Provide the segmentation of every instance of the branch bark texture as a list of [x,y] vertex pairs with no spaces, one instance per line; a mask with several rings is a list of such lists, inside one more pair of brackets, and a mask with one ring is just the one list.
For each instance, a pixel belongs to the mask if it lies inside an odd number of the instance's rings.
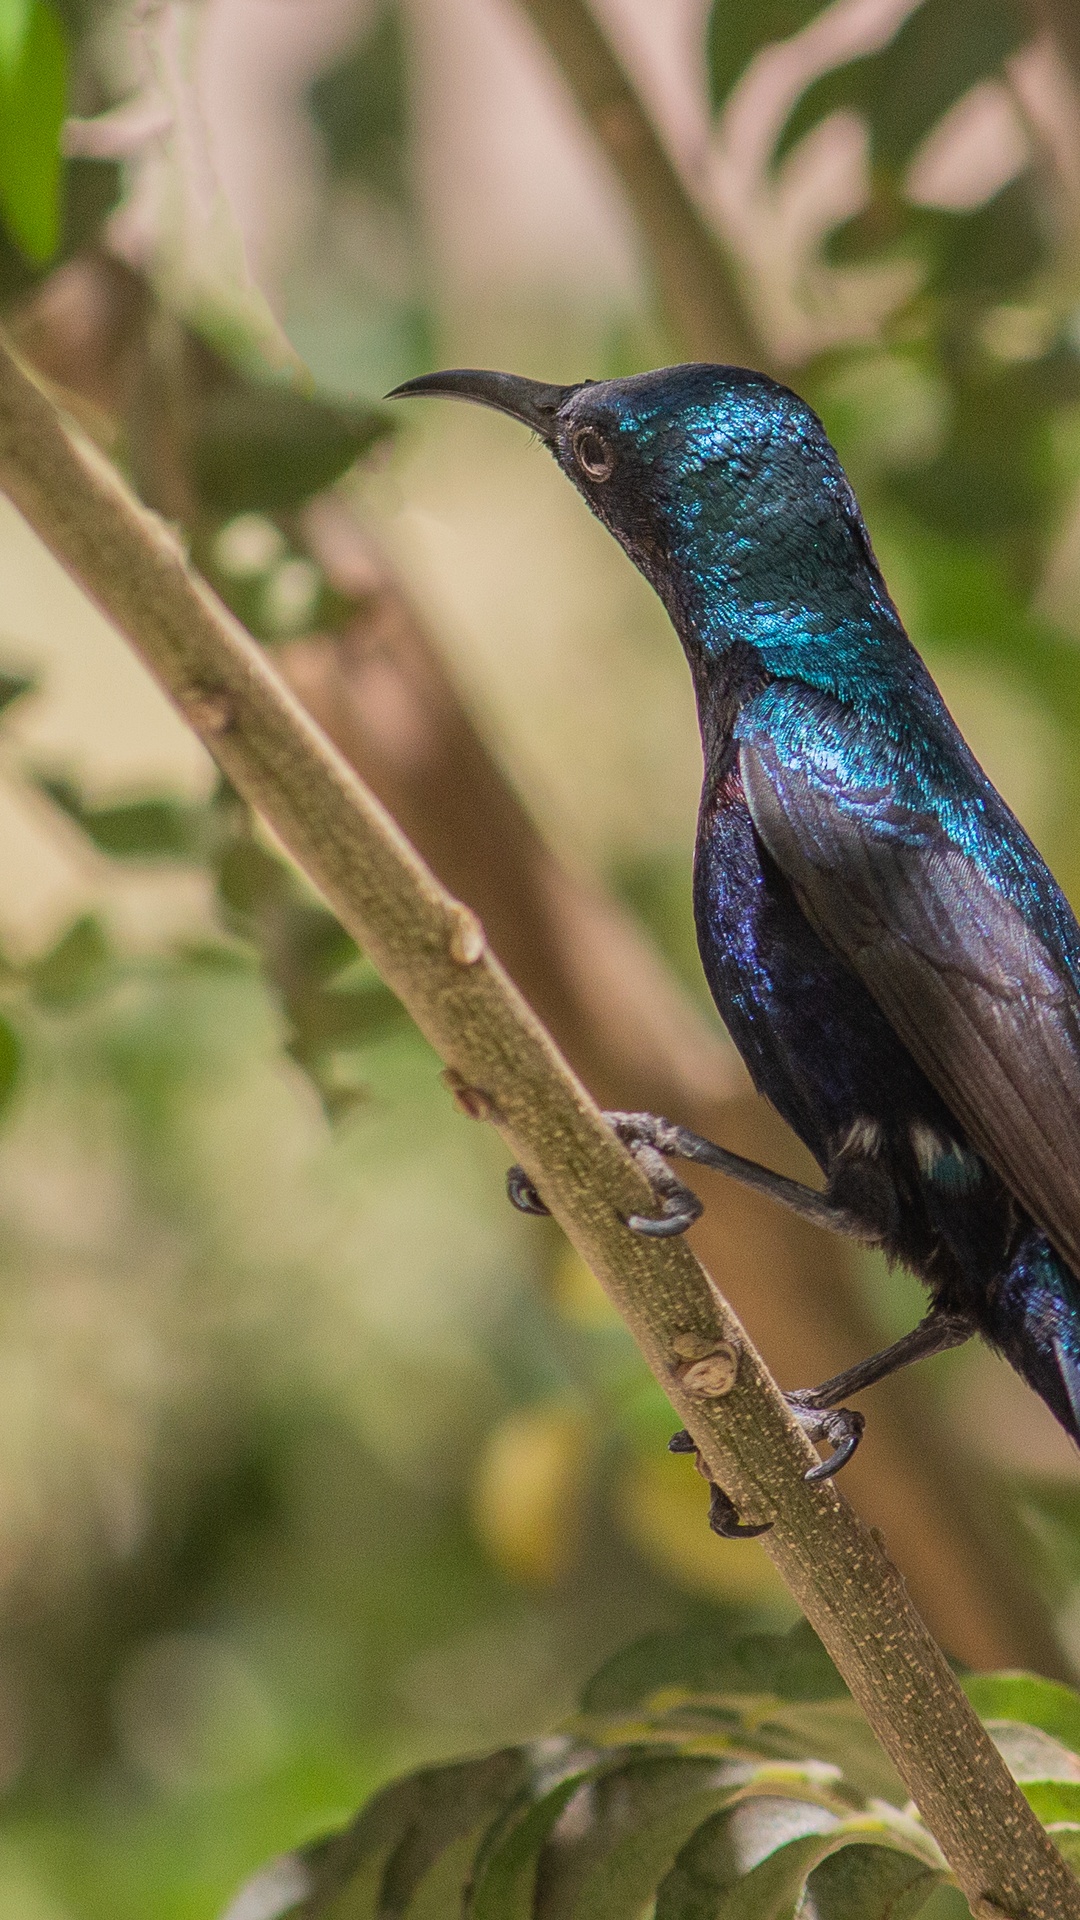
[[907,1596],[901,1577],[831,1483],[808,1486],[802,1476],[814,1457],[740,1324],[685,1244],[642,1242],[619,1217],[652,1206],[648,1186],[497,961],[474,914],[447,892],[279,678],[268,659],[191,569],[174,534],[137,502],[106,460],[76,438],[7,352],[0,349],[0,485],[59,560],[132,644],[242,793],[257,807],[367,952],[455,1073],[468,1108],[495,1123],[622,1314],[713,1474],[749,1520],[773,1520],[765,1546],[833,1657],[920,1808],[976,1912],[1022,1920],[1080,1920],[1080,1888],[1019,1792]]

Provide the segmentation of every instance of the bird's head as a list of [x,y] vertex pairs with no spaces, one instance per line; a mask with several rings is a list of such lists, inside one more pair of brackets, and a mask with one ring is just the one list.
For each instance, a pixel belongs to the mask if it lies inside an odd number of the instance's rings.
[[393,396],[450,395],[494,407],[527,425],[544,441],[568,477],[660,594],[687,644],[722,645],[729,637],[755,638],[755,629],[791,623],[794,610],[820,634],[848,610],[878,600],[891,612],[850,485],[817,415],[796,394],[765,375],[731,367],[692,363],[621,379],[562,387],[497,372],[458,369],[419,377],[396,389]]

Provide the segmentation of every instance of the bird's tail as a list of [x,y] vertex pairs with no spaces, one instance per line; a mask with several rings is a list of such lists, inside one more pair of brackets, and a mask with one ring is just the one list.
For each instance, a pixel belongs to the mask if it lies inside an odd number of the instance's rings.
[[1080,1281],[1038,1228],[1032,1226],[1021,1240],[1006,1276],[993,1291],[987,1330],[992,1341],[1049,1406],[1072,1437],[1080,1445]]

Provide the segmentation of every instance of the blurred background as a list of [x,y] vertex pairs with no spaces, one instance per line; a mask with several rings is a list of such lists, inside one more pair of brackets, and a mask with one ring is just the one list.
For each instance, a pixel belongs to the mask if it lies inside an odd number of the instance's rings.
[[[48,388],[187,538],[196,559],[445,879],[482,914],[494,946],[605,1104],[659,1109],[790,1172],[806,1172],[794,1142],[751,1094],[702,987],[688,889],[700,759],[688,676],[659,606],[541,449],[504,418],[445,403],[386,409],[387,387],[433,365],[492,365],[563,382],[686,359],[745,361],[785,377],[820,410],[854,480],[895,597],[971,744],[1077,900],[1080,880],[1080,30],[1071,0],[715,0],[21,0],[0,14],[0,294],[5,324]],[[0,1907],[13,1920],[208,1920],[261,1860],[336,1823],[395,1770],[550,1727],[607,1654],[654,1628],[783,1626],[795,1612],[758,1545],[715,1541],[693,1464],[664,1451],[676,1420],[589,1276],[552,1227],[507,1207],[502,1144],[456,1112],[431,1052],[127,652],[7,506],[0,505]],[[1080,1458],[1039,1401],[985,1351],[961,1350],[876,1390],[845,1490],[885,1539],[947,1649],[971,1665],[1080,1670]],[[812,1384],[915,1322],[915,1283],[706,1176],[696,1244],[786,1386]]]

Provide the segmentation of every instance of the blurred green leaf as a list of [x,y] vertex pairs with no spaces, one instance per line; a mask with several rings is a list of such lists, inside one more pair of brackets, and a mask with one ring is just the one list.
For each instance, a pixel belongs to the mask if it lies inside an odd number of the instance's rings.
[[879,169],[871,180],[870,195],[865,205],[826,234],[821,249],[823,259],[833,267],[865,266],[880,258],[912,260],[922,268],[921,291],[931,277],[944,228],[938,210],[915,207],[905,198],[891,175]]
[[36,689],[37,683],[34,677],[11,673],[0,670],[0,716],[4,713],[14,702]]
[[588,1774],[573,1771],[519,1814],[519,1809],[489,1840],[478,1861],[469,1910],[469,1920],[534,1920],[537,1870],[542,1849],[579,1785],[588,1781]]
[[47,0],[0,0],[0,209],[12,238],[32,261],[45,261],[55,252],[60,238],[61,136],[67,101],[67,50],[63,29]]
[[675,854],[637,851],[618,857],[609,867],[608,878],[613,891],[642,920],[672,968],[704,1005],[711,1005],[701,966],[693,918],[689,855],[681,850]]
[[998,1717],[988,1717],[986,1723],[1014,1778],[1025,1784],[1075,1785],[1080,1783],[1080,1759],[1057,1739],[1029,1723]]
[[237,932],[250,937],[258,932],[258,923],[288,900],[290,895],[290,876],[282,861],[258,842],[245,830],[222,846],[217,863],[217,880],[220,899]]
[[62,1008],[75,1004],[98,989],[106,975],[111,957],[111,950],[102,925],[95,916],[87,915],[77,920],[46,956],[27,966],[26,977],[37,999],[47,1006]]
[[[979,204],[956,211],[913,204],[907,197],[908,168],[922,142],[974,86],[1000,73],[1030,32],[1025,13],[1013,0],[974,0],[958,12],[945,0],[921,0],[884,47],[826,72],[807,87],[789,115],[776,149],[779,161],[800,138],[838,109],[857,113],[868,126],[872,186],[868,203],[825,235],[821,252],[835,266],[860,266],[895,257],[911,259],[920,268],[916,327],[938,336],[948,374],[972,420],[954,419],[952,443],[907,491],[911,506],[933,523],[991,538],[1007,534],[1016,546],[1016,562],[1030,579],[1033,566],[1032,537],[1045,518],[1048,501],[1038,449],[1039,411],[1029,395],[1013,412],[1023,416],[1010,440],[991,404],[996,430],[979,433],[985,379],[968,380],[968,372],[982,361],[979,307],[1017,295],[1047,263],[1050,234],[1027,171]],[[998,387],[1016,370],[995,368]]]
[[314,82],[310,92],[311,114],[324,142],[328,159],[335,174],[355,177],[396,203],[403,204],[409,199],[408,155],[407,66],[403,21],[396,0],[381,0],[373,24],[358,47]]
[[821,11],[820,0],[763,0],[756,6],[747,6],[740,0],[715,0],[709,18],[707,30],[707,68],[713,109],[719,108],[755,54],[768,44],[789,38],[808,24]]
[[[472,1830],[455,1836],[440,1851],[415,1884],[405,1889],[394,1885],[388,1902],[385,1881],[374,1920],[382,1920],[382,1915],[408,1915],[410,1920],[442,1920],[462,1914],[474,1874],[476,1855],[489,1830],[492,1809],[488,1808],[484,1816]],[[356,1908],[351,1886],[342,1898],[329,1909],[328,1920],[354,1920]]]
[[990,542],[1019,585],[1031,585],[1038,566],[1042,532],[1053,512],[1056,496],[1047,448],[1045,414],[1018,380],[1003,369],[981,366],[955,378],[948,434],[934,458],[917,467],[889,476],[887,491],[936,533],[959,547],[976,540]]
[[87,806],[76,788],[62,777],[39,776],[37,784],[86,834],[101,851],[115,858],[150,860],[199,858],[205,851],[207,829],[205,809],[165,797],[153,797],[98,808]]
[[17,69],[22,57],[28,36],[34,0],[0,0],[0,70],[7,72]]
[[1041,1822],[1047,1826],[1057,1822],[1066,1822],[1080,1827],[1080,1783],[1073,1783],[1053,1781],[1033,1781],[1025,1785],[1025,1794]]
[[963,1675],[961,1685],[980,1717],[989,1720],[1013,1721],[1038,1728],[1080,1756],[1080,1697],[1072,1688],[1033,1674],[1013,1673]]
[[364,1084],[349,1056],[409,1024],[404,1009],[332,914],[303,895],[286,864],[251,837],[243,815],[238,833],[224,840],[217,857],[218,893],[229,927],[257,947],[269,980],[279,994],[288,1026],[287,1052],[309,1074],[331,1119],[344,1118],[365,1096]]
[[897,1841],[900,1866],[892,1872],[882,1871],[880,1857],[888,1843],[887,1821],[872,1824],[863,1817],[854,1832],[839,1817],[812,1803],[765,1795],[749,1800],[708,1822],[685,1848],[674,1871],[659,1890],[654,1920],[711,1920],[719,1914],[726,1920],[794,1920],[803,1908],[808,1879],[831,1857],[842,1851],[872,1855],[860,1890],[868,1899],[857,1911],[858,1920],[894,1920],[898,1912],[914,1915],[944,1874]]
[[[415,129],[411,103],[411,36],[407,9],[397,0],[376,0],[363,14],[365,29],[359,41],[315,81],[309,92],[310,113],[327,163],[325,254],[291,306],[291,331],[312,365],[333,364],[338,381],[359,392],[380,393],[430,366],[438,345],[430,277],[425,268],[425,224],[419,217],[415,187]],[[363,247],[344,236],[362,233]]]
[[22,1061],[22,1046],[18,1036],[8,1021],[0,1016],[0,1113],[8,1106],[18,1082]]
[[925,344],[908,350],[847,352],[821,362],[803,386],[804,394],[819,412],[857,491],[880,484],[882,476],[922,467],[940,453],[949,433],[951,394],[948,381]]
[[191,449],[193,475],[202,505],[211,514],[226,517],[246,512],[276,512],[296,507],[338,479],[359,457],[393,429],[387,415],[361,403],[331,402],[279,383],[250,381],[226,386],[208,394],[200,410]]
[[[426,1769],[384,1789],[332,1845],[305,1856],[316,1880],[315,1897],[328,1920],[393,1920],[408,1913],[420,1888],[451,1847],[474,1834],[473,1857],[483,1835],[500,1811],[524,1790],[527,1775],[523,1753],[509,1749],[477,1760]],[[458,1879],[456,1860],[451,1869]]]
[[949,537],[913,519],[875,529],[875,539],[887,573],[904,582],[902,614],[916,644],[948,649],[976,664],[995,664],[1045,701],[1058,722],[1072,733],[1080,732],[1080,656],[1073,640],[1029,608],[1008,577],[1001,548],[996,552],[970,538]]
[[779,157],[827,114],[844,108],[862,113],[870,128],[873,163],[896,177],[905,169],[919,144],[946,113],[978,82],[996,73],[1031,33],[1022,9],[1010,0],[970,0],[959,10],[947,0],[921,0],[885,47],[826,73],[805,90],[788,121],[778,149]]
[[84,814],[82,824],[94,842],[104,852],[118,858],[157,859],[189,859],[199,851],[201,812],[174,800],[162,798],[131,802],[111,807],[94,809]]
[[[980,305],[1003,298],[1026,284],[1045,258],[1046,237],[1039,204],[1026,175],[1014,180],[981,205],[963,211],[914,205],[905,198],[897,178],[882,168],[873,176],[870,200],[859,212],[830,231],[823,245],[823,256],[831,265],[863,265],[883,256],[917,259],[924,268],[920,291],[938,302],[933,324],[948,335],[951,327],[958,337],[952,341],[953,354],[961,346],[963,363],[978,357],[978,325],[972,321]],[[961,322],[953,316],[947,302],[957,302],[967,319]],[[1017,375],[1016,365],[1009,365],[1007,374]],[[999,376],[1007,370],[998,365],[993,371]]]
[[183,942],[177,949],[177,956],[182,964],[194,970],[210,973],[253,975],[257,968],[257,959],[248,945],[210,938],[212,939]]
[[[934,264],[929,287],[971,305],[982,299],[1001,297],[1033,275],[1045,252],[1044,212],[1034,196],[1027,176],[1022,176],[1006,185],[983,204],[967,211],[921,209],[926,229],[934,228]],[[1023,370],[1011,365],[1007,373],[1023,385]]]
[[809,1751],[826,1763],[842,1770],[845,1777],[858,1792],[900,1807],[908,1798],[896,1773],[854,1702],[847,1698],[833,1702],[789,1704],[762,1715],[761,1742],[777,1754]]
[[571,1832],[547,1861],[538,1908],[544,1920],[617,1920],[645,1909],[683,1846],[705,1821],[732,1800],[741,1785],[738,1769],[712,1759],[697,1761],[681,1757],[641,1758],[634,1756],[624,1765],[596,1774],[578,1789],[584,1819],[571,1822]]
[[645,1707],[655,1694],[682,1691],[692,1695],[766,1692],[780,1699],[796,1702],[847,1698],[847,1688],[808,1622],[799,1621],[786,1636],[754,1635],[727,1642],[713,1631],[659,1634],[637,1641],[607,1662],[588,1684],[581,1702],[586,1713],[611,1713]]
[[1050,1830],[1056,1846],[1075,1873],[1080,1874],[1080,1826],[1072,1823],[1051,1824]]
[[846,1846],[830,1855],[811,1872],[808,1879],[809,1903],[815,1920],[913,1920],[926,1912],[927,1899],[937,1889],[952,1895],[966,1920],[967,1904],[955,1889],[944,1889],[940,1873],[927,1869],[911,1857],[887,1847],[860,1845]]
[[6,303],[32,292],[46,274],[86,246],[96,243],[107,216],[115,209],[122,187],[122,172],[118,163],[75,158],[65,161],[60,180],[61,237],[56,252],[44,260],[32,259],[15,241],[4,222],[0,203],[0,300]]

